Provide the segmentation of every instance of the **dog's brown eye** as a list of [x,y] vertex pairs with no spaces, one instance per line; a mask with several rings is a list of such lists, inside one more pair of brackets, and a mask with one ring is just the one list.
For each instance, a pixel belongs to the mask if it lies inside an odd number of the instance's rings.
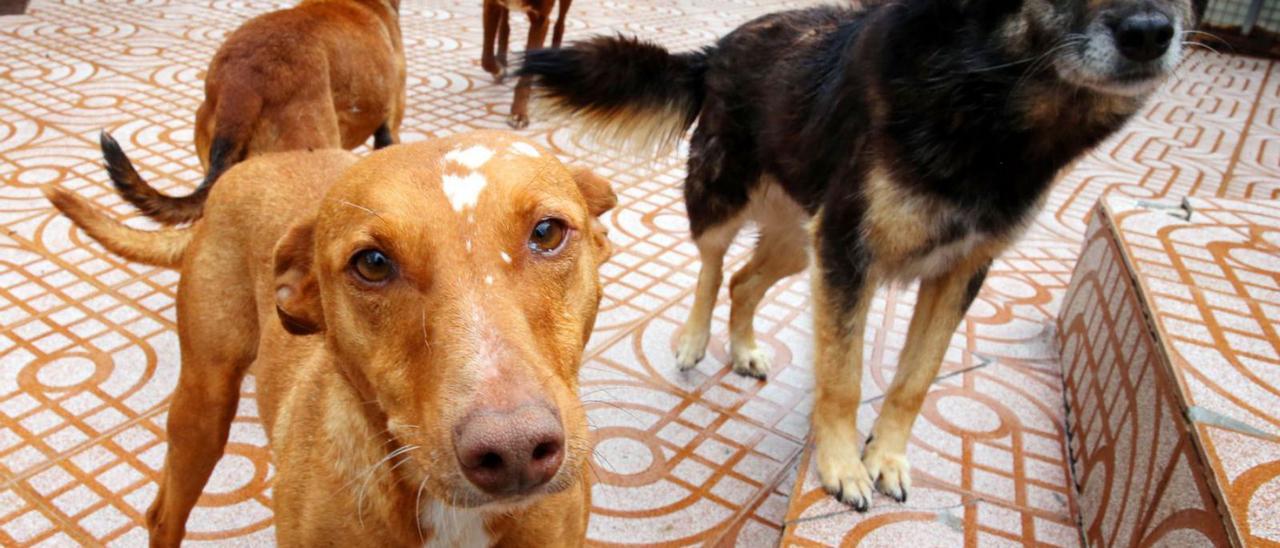
[[544,254],[554,253],[560,249],[564,242],[568,233],[567,226],[560,219],[548,218],[540,221],[536,224],[529,238],[528,246],[533,252]]
[[389,279],[394,272],[394,266],[389,257],[379,250],[366,250],[358,253],[353,259],[353,266],[356,273],[363,281],[371,283],[380,283]]

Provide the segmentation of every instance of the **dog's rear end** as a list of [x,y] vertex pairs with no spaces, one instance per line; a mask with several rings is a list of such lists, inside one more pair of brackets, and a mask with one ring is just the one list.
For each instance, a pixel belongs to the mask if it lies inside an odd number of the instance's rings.
[[355,148],[373,136],[378,148],[398,141],[398,129],[403,117],[405,71],[398,19],[398,0],[353,0],[346,2],[306,1],[294,8],[264,14],[245,23],[228,37],[212,60],[205,81],[205,99],[197,111],[195,127],[196,149],[206,174],[192,194],[171,197],[156,190],[140,176],[117,142],[104,132],[100,142],[112,181],[122,196],[149,217],[166,224],[189,222],[199,217],[210,188],[227,169],[250,156],[268,152],[333,148]]

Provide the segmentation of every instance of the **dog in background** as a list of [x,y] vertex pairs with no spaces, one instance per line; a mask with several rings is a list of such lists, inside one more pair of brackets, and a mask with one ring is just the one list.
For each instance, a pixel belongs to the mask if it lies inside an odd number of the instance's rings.
[[375,149],[398,142],[405,101],[405,62],[398,18],[399,0],[303,0],[298,6],[257,16],[233,31],[214,56],[205,78],[205,99],[196,112],[195,143],[206,176],[192,194],[179,197],[163,195],[141,178],[117,142],[104,131],[100,144],[112,180],[122,197],[150,218],[165,224],[187,223],[199,217],[211,187],[227,169],[248,157],[268,152],[336,148],[354,149],[373,137]]
[[[766,291],[780,279],[805,269],[813,256],[816,400],[812,418],[818,472],[826,491],[858,510],[867,511],[875,488],[899,501],[906,501],[910,480],[906,451],[909,433],[954,332],[982,285],[990,265],[1031,223],[1059,170],[1122,126],[1180,64],[1184,36],[1203,14],[1204,0],[905,0],[874,3],[862,8],[829,6],[767,15],[747,23],[704,50],[674,54],[657,45],[621,37],[598,37],[561,49],[529,53],[519,75],[533,78],[555,108],[580,117],[588,128],[659,149],[677,140],[694,122],[684,192],[691,230],[702,264],[693,309],[675,349],[679,368],[692,368],[704,355],[726,248],[746,221],[755,221],[760,233],[753,256],[730,280],[732,302],[729,326],[733,367],[738,373],[764,378],[770,363],[753,338],[753,314]],[[885,282],[921,280],[914,313],[899,365],[864,449],[860,453],[857,427],[865,322],[876,288]]]
[[565,168],[550,151],[498,131],[388,148],[360,160],[342,150],[267,154],[236,165],[210,194],[204,216],[192,226],[146,231],[126,227],[77,195],[53,187],[45,191],[52,203],[105,248],[129,260],[182,270],[177,299],[182,367],[168,417],[169,446],[159,491],[147,517],[152,546],[178,546],[189,515],[224,448],[245,374],[251,367],[277,470],[273,495],[279,544],[291,546],[474,546],[478,545],[567,546],[583,543],[589,505],[589,442],[585,413],[578,397],[578,371],[602,293],[598,269],[611,250],[599,217],[617,202],[609,183],[585,170]]
[[[481,63],[484,70],[492,74],[497,82],[502,82],[505,76],[508,61],[509,15],[511,11],[525,12],[531,24],[526,45],[526,52],[542,48],[545,38],[552,10],[557,4],[556,0],[483,0],[484,38]],[[521,129],[529,125],[528,107],[531,83],[529,78],[521,77],[517,84],[508,123],[512,128]],[[552,37],[552,48],[560,47],[564,32],[566,16],[573,0],[559,0],[559,10]]]

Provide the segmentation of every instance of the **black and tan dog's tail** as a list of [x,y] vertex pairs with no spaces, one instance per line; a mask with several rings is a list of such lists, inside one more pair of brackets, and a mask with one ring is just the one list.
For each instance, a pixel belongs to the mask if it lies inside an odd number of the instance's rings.
[[193,227],[173,228],[164,228],[154,231],[141,230],[130,227],[106,215],[103,211],[84,199],[66,190],[48,185],[42,190],[51,203],[91,237],[113,253],[131,261],[162,267],[175,268],[180,266],[184,254],[192,239],[194,231]]
[[246,157],[249,141],[261,107],[261,100],[252,92],[237,94],[245,97],[235,97],[234,90],[225,90],[215,115],[215,134],[209,150],[209,168],[203,180],[193,192],[184,196],[171,196],[163,194],[142,179],[117,141],[104,131],[100,134],[100,145],[109,175],[115,187],[123,198],[153,220],[168,225],[192,222],[201,216],[204,203],[214,183],[229,168]]
[[670,150],[697,118],[705,93],[704,79],[710,50],[674,54],[660,46],[633,38],[599,36],[559,49],[534,50],[526,55],[519,71],[520,76],[531,76],[539,93],[541,109],[577,118],[587,132],[642,152],[655,153]]

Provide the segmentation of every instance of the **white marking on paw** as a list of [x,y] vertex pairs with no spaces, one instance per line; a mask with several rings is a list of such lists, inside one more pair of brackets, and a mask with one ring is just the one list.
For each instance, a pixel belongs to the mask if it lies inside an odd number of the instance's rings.
[[468,148],[460,150],[456,149],[446,153],[445,160],[460,164],[472,170],[477,169],[485,164],[494,154],[493,150],[483,146],[475,145]]
[[492,285],[494,280],[492,275],[487,275],[484,280],[487,286],[488,285]]
[[465,241],[465,247],[467,252],[470,253],[472,250],[472,245],[470,240]]
[[501,251],[500,255],[502,259],[505,263],[510,264],[512,263],[512,259],[505,251]]
[[511,145],[511,150],[517,154],[534,158],[539,158],[542,156],[537,149],[528,143],[520,142],[516,142]]
[[465,176],[447,175],[443,176],[443,190],[455,211],[459,212],[468,207],[474,207],[477,203],[479,194],[487,184],[487,179],[480,173],[471,173]]

